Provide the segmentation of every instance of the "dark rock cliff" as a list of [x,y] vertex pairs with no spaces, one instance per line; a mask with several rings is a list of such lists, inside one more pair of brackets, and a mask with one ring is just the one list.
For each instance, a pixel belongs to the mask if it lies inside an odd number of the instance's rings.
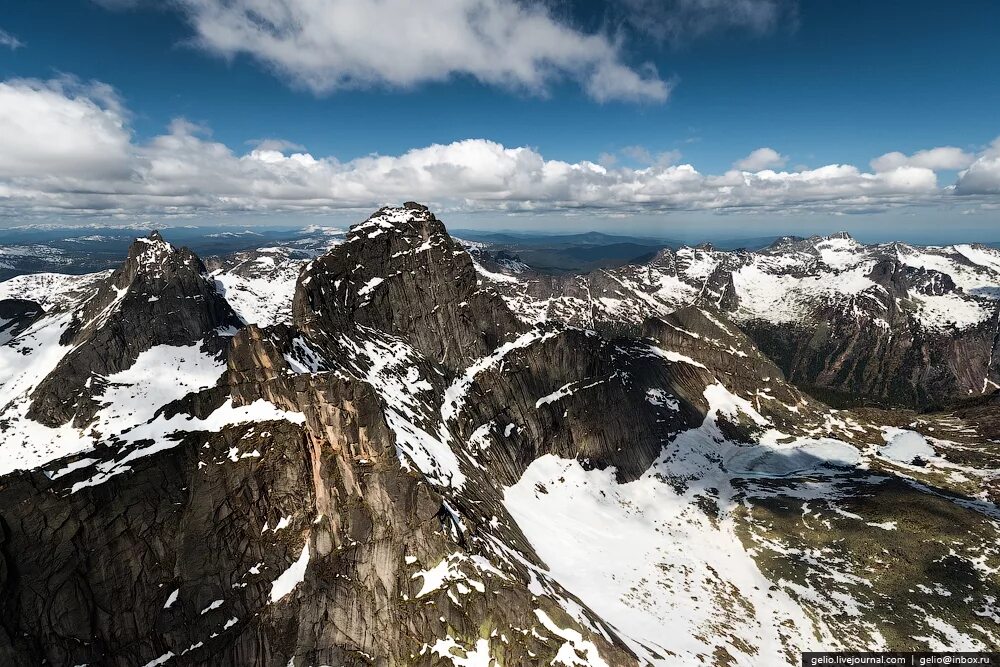
[[0,303],[0,344],[15,337],[26,329],[43,314],[43,308],[37,303],[24,299],[2,299]]
[[742,325],[766,354],[781,366],[790,380],[832,403],[849,405],[870,403],[935,409],[980,394],[998,379],[997,354],[1000,350],[1000,309],[992,318],[970,328],[935,328],[924,325],[908,305],[913,295],[938,296],[958,291],[950,277],[942,273],[905,266],[893,260],[876,262],[868,276],[879,288],[866,291],[841,304],[831,304],[811,314],[813,325],[777,325],[756,319]]

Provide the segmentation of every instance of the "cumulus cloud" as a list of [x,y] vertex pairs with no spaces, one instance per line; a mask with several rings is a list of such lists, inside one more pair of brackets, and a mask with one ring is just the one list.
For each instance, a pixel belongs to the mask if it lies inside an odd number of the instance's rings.
[[763,147],[755,150],[744,158],[734,163],[734,168],[744,171],[759,171],[765,169],[776,167],[783,167],[787,162],[788,158],[770,147]]
[[956,193],[962,195],[995,195],[1000,194],[1000,136],[988,148],[981,153],[968,169],[960,173],[955,189]]
[[975,160],[975,156],[957,147],[945,146],[918,151],[908,156],[900,152],[890,152],[872,160],[871,167],[878,172],[887,171],[906,166],[919,167],[936,171],[945,170],[957,170],[966,168]]
[[123,176],[132,147],[124,113],[112,89],[104,84],[95,83],[85,84],[66,78],[46,82],[27,79],[15,79],[0,83],[0,125],[4,130],[0,135],[0,177],[17,178],[34,177],[71,178],[87,176]]
[[456,76],[467,75],[487,84],[541,93],[555,80],[567,78],[578,81],[590,96],[599,101],[616,100],[664,102],[672,88],[650,64],[632,68],[623,61],[619,44],[602,33],[585,33],[557,20],[542,3],[530,4],[509,0],[334,0],[176,0],[195,31],[195,43],[206,51],[229,58],[243,53],[316,93],[326,93],[337,89],[377,85],[406,88],[429,81],[442,81]]
[[[0,124],[15,131],[0,133],[0,211],[13,215],[65,213],[87,215],[184,215],[247,211],[322,212],[347,208],[370,208],[389,202],[421,200],[449,210],[533,211],[574,209],[627,212],[690,210],[817,210],[845,212],[933,202],[945,196],[932,169],[909,165],[869,173],[849,164],[788,171],[770,169],[783,158],[775,152],[759,155],[757,165],[746,164],[722,174],[705,174],[689,164],[673,164],[657,158],[638,169],[613,162],[569,162],[547,158],[531,147],[509,147],[480,138],[417,148],[395,156],[371,155],[347,161],[313,155],[284,141],[263,141],[243,154],[213,139],[207,129],[182,120],[174,121],[165,133],[140,143],[130,133],[127,113],[107,86],[67,81],[12,80],[0,84]],[[997,143],[962,174],[968,191],[996,192],[1000,147]]]
[[0,28],[0,47],[5,47],[14,50],[24,46],[23,42],[8,32]]

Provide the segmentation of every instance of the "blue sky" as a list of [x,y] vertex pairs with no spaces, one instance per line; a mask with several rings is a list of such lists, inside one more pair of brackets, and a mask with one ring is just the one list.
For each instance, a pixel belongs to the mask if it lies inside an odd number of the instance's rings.
[[[889,236],[943,233],[1000,241],[1000,142],[1000,64],[994,45],[1000,5],[994,2],[883,2],[763,0],[618,0],[584,3],[513,4],[513,0],[434,0],[409,17],[394,0],[275,0],[267,29],[252,0],[177,0],[168,4],[133,0],[9,0],[0,14],[0,112],[20,136],[8,146],[0,136],[0,225],[33,218],[119,220],[126,218],[311,221],[316,216],[357,217],[359,210],[401,198],[427,199],[464,225],[609,228],[669,235],[672,227],[709,225],[721,235],[849,228]],[[263,138],[285,161],[245,159]],[[733,179],[766,170],[787,176]],[[289,160],[294,153],[306,154],[320,166]],[[832,165],[850,165],[854,173],[821,171]],[[872,161],[893,151],[902,155],[873,167]],[[85,117],[80,126],[67,126],[67,115]],[[63,141],[89,134],[94,141]],[[492,28],[475,23],[486,14]],[[163,177],[165,165],[182,165]],[[610,172],[591,172],[590,162]]]

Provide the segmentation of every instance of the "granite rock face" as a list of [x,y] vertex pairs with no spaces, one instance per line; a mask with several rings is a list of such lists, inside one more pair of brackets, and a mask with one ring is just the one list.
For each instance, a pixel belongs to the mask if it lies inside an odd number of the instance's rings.
[[424,206],[410,202],[401,209],[383,209],[350,230],[344,243],[306,266],[297,286],[293,306],[295,324],[304,330],[335,332],[358,326],[373,328],[405,338],[415,349],[453,371],[496,348],[502,340],[524,328],[496,294],[478,288],[478,276],[466,251],[446,233],[444,225]]
[[24,331],[32,323],[45,312],[38,303],[27,299],[0,299],[0,341],[6,342],[14,338]]
[[[481,290],[468,258],[424,208],[379,212],[399,220],[383,242],[366,239],[371,220],[352,231],[346,245],[315,261],[298,279],[293,324],[244,328],[226,344],[227,368],[217,385],[193,393],[159,410],[161,420],[208,419],[225,405],[254,406],[264,401],[297,418],[227,426],[212,433],[181,425],[167,451],[159,453],[156,441],[113,445],[54,471],[14,473],[0,488],[0,506],[19,508],[2,516],[4,634],[0,654],[10,661],[131,665],[162,659],[184,664],[244,664],[433,665],[452,655],[491,651],[513,666],[554,660],[566,641],[559,633],[577,633],[584,648],[612,664],[632,664],[632,655],[608,627],[599,633],[568,616],[558,602],[574,597],[528,590],[542,563],[508,517],[501,528],[487,529],[489,519],[507,515],[493,481],[461,495],[454,487],[462,470],[430,461],[415,431],[464,457],[462,436],[433,433],[449,427],[440,415],[448,382],[471,362],[526,331],[496,294]],[[112,289],[122,280],[146,299],[205,280],[197,260],[181,261],[196,272],[138,288],[131,258],[108,282]],[[170,339],[155,335],[133,348],[185,343],[226,323],[229,312],[207,308]],[[84,324],[109,308],[106,289],[74,316],[68,336],[94,347],[108,323]],[[587,350],[568,350],[576,358],[549,380],[555,383],[588,371]],[[365,286],[381,275],[406,308],[384,297],[367,301]],[[292,583],[293,595],[275,597],[279,579],[306,560],[308,575]],[[110,370],[87,355],[76,355],[53,372],[75,363],[89,374]],[[521,555],[498,560],[489,545],[499,535]],[[541,609],[554,631],[541,624],[527,637],[518,630]],[[406,403],[433,386],[441,395],[411,409]],[[404,362],[400,377],[372,367]],[[46,379],[35,393],[34,415],[50,386]]]

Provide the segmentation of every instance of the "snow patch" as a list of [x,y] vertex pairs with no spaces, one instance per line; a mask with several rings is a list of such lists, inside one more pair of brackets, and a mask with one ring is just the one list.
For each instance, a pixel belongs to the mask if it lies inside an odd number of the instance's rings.
[[582,667],[608,667],[607,663],[601,657],[597,648],[593,643],[583,638],[582,634],[575,630],[560,628],[543,610],[535,609],[535,615],[545,628],[565,641],[557,653],[551,664],[560,664],[568,666],[578,665]]
[[168,597],[163,607],[165,609],[169,608],[177,601],[179,594],[179,589],[175,589]]
[[911,464],[918,458],[926,460],[936,457],[936,452],[924,437],[918,432],[889,427],[884,427],[882,431],[886,444],[879,448],[879,454],[898,463]]
[[309,560],[309,546],[307,540],[303,547],[300,557],[273,582],[270,597],[271,603],[276,602],[292,592],[304,579]]

